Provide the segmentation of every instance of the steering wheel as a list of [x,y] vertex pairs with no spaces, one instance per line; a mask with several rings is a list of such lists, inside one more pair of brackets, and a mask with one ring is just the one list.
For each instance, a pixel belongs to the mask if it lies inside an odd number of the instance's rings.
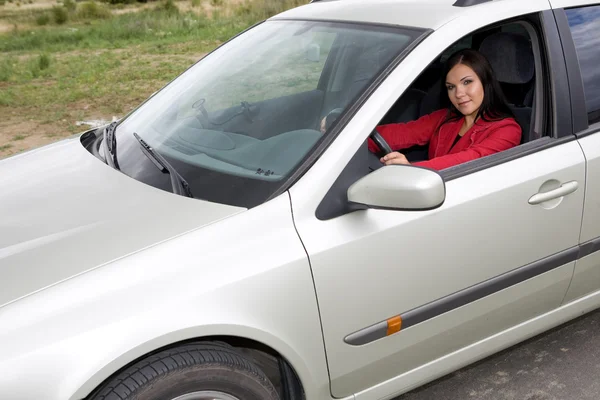
[[392,152],[394,152],[386,141],[381,135],[381,134],[374,129],[370,135],[370,137],[381,150],[386,155]]
[[329,130],[329,129],[335,120],[341,115],[344,110],[343,108],[336,108],[332,110],[323,118],[325,122],[325,126],[323,127],[325,131]]

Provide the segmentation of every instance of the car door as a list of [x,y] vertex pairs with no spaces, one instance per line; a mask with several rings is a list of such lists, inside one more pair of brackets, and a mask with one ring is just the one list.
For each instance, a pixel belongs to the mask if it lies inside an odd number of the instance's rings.
[[[412,374],[412,384],[419,379],[417,368],[560,306],[569,284],[577,255],[584,197],[585,161],[580,146],[569,131],[570,124],[558,123],[556,129],[541,134],[553,135],[489,158],[471,169],[467,168],[443,176],[446,181],[446,198],[442,206],[428,211],[359,210],[325,218],[316,216],[317,210],[333,191],[344,192],[350,183],[345,174],[360,156],[366,137],[394,102],[430,61],[459,37],[462,28],[449,23],[435,32],[407,56],[361,107],[325,153],[290,191],[295,224],[310,259],[321,317],[333,397],[344,397],[392,379]],[[564,61],[560,58],[551,58],[553,76],[545,77],[556,91],[564,82]],[[554,104],[557,120],[571,119],[568,104]],[[548,25],[554,18],[544,18]]]
[[[574,276],[564,303],[575,300],[600,290],[600,88],[600,73],[597,66],[599,61],[600,45],[598,38],[598,29],[600,25],[600,1],[588,2],[581,5],[565,9],[556,9],[555,13],[558,22],[566,58],[569,65],[569,76],[572,101],[577,112],[573,117],[578,139],[586,158],[586,182],[583,221],[580,240],[581,244],[580,257],[577,261]],[[575,2],[551,1],[554,6],[570,6]]]

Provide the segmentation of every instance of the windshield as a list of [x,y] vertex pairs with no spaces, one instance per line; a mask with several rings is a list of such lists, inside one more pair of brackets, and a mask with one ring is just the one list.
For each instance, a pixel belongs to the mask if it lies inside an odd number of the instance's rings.
[[164,190],[172,191],[170,176],[155,166],[143,152],[133,133],[136,133],[157,152],[165,158],[188,183],[195,198],[244,207],[253,207],[268,199],[298,167],[334,121],[360,94],[383,68],[421,33],[417,30],[355,24],[308,21],[268,21],[253,28],[235,38],[204,58],[168,85],[130,115],[116,128],[117,154],[121,171],[136,179]]

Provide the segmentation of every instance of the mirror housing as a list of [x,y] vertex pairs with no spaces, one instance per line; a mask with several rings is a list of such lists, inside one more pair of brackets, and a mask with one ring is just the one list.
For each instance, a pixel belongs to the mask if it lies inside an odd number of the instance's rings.
[[365,205],[371,208],[398,210],[428,210],[436,208],[442,205],[445,199],[445,184],[441,176],[435,171],[426,168],[403,165],[392,165],[382,167],[358,180],[347,189],[348,200],[352,203]]

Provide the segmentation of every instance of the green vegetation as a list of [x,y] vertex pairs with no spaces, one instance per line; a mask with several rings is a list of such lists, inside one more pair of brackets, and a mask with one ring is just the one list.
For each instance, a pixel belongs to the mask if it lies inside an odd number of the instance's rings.
[[52,8],[52,14],[54,22],[59,25],[65,24],[68,20],[69,18],[69,14],[67,8],[58,6],[56,6]]
[[178,15],[179,13],[179,9],[175,4],[173,0],[165,0],[159,8],[157,8],[158,11],[162,11],[166,13],[168,15]]
[[47,2],[45,7],[18,7],[9,1],[0,7],[0,29],[0,41],[0,158],[22,150],[38,136],[54,140],[84,130],[75,122],[87,119],[110,119],[114,116],[123,116],[160,88],[221,43],[255,23],[285,9],[308,2],[308,0],[242,0],[238,2],[207,0],[163,0],[146,3],[130,0],[83,1],[63,0]]
[[[204,50],[209,50],[215,44],[226,40],[256,22],[285,9],[286,4],[292,5],[299,4],[299,0],[258,0],[243,3],[228,16],[222,14],[218,18],[210,18],[191,12],[180,12],[178,6],[171,0],[166,0],[151,8],[138,12],[119,15],[109,18],[110,11],[95,3],[83,3],[77,5],[77,11],[71,14],[65,6],[56,6],[52,8],[53,21],[60,26],[70,20],[74,22],[68,26],[43,27],[33,30],[18,29],[0,37],[0,52],[37,50],[42,51],[61,52],[81,48],[122,48],[143,43],[173,43],[194,40],[200,40],[212,43]],[[89,25],[82,24],[82,19],[102,19]]]
[[41,26],[46,25],[50,23],[50,15],[46,13],[42,14],[41,14],[36,17],[36,24]]
[[77,6],[74,0],[63,0],[63,6],[68,12],[72,13],[76,10]]
[[[211,41],[218,40],[223,41],[229,35],[246,26],[246,24],[224,24],[218,21],[209,21],[200,16],[185,14],[179,14],[168,10],[169,6],[161,5],[155,9],[117,16],[91,25],[76,25],[69,27],[52,27],[29,31],[17,31],[0,37],[0,52],[41,50],[55,52],[62,52],[82,48],[122,48],[143,43],[172,43],[195,39],[202,39],[206,38]],[[53,10],[64,10],[62,7]]]
[[112,16],[110,9],[106,5],[98,3],[94,1],[79,3],[76,12],[76,18],[80,20],[108,19]]
[[44,54],[39,55],[39,56],[37,65],[40,71],[48,69],[50,65],[50,59],[49,55],[45,54]]

